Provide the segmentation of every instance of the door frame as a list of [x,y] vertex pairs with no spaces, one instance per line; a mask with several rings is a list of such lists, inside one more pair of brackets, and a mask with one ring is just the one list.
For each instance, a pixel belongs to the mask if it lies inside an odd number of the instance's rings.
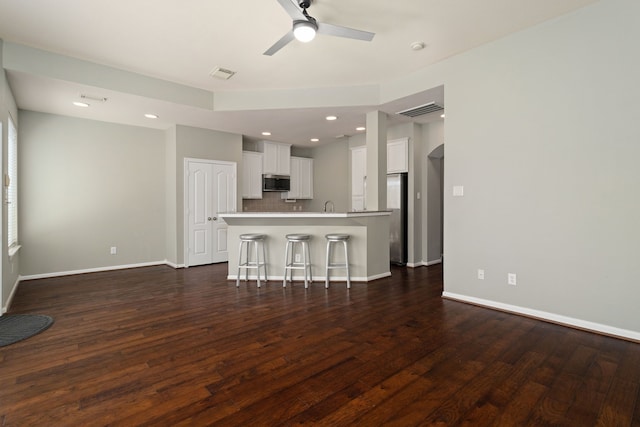
[[183,259],[185,268],[189,268],[189,227],[188,220],[189,198],[189,181],[188,177],[189,169],[189,163],[192,162],[212,164],[217,164],[229,166],[233,167],[233,172],[236,179],[236,184],[235,193],[236,205],[234,208],[234,213],[237,209],[237,162],[229,161],[206,159],[186,157],[183,160]]

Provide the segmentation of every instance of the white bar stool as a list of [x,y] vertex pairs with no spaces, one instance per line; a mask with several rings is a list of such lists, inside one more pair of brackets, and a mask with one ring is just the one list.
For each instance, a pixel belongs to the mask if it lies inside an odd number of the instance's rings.
[[[350,239],[350,235],[346,234],[327,234],[325,236],[327,240],[326,253],[326,272],[325,287],[329,289],[330,276],[329,278],[330,270],[339,268],[342,269],[346,269],[347,283],[347,288],[350,288],[350,275],[348,253],[348,240]],[[333,245],[342,242],[344,250],[344,263],[332,263],[331,260]]]
[[[287,281],[287,273],[289,273],[289,281],[293,282],[293,270],[304,270],[304,280],[305,288],[308,288],[308,281],[313,282],[312,276],[309,246],[310,235],[306,234],[286,234],[287,241],[285,251],[285,263],[284,270],[283,287],[286,287]],[[300,254],[302,261],[296,261],[295,256]],[[296,253],[296,243],[301,252]],[[307,278],[307,272],[309,277],[309,281]]]
[[[241,269],[245,269],[245,281],[248,281],[248,269],[256,269],[257,276],[257,287],[261,287],[260,278],[260,269],[262,266],[264,273],[264,281],[267,282],[267,273],[265,244],[266,235],[254,233],[242,234],[239,236],[240,242],[238,260],[238,271],[237,275],[236,286],[239,287]],[[244,262],[242,259],[243,249],[244,247],[245,257]],[[254,255],[253,260],[250,254],[252,251]],[[260,260],[260,251],[262,254],[262,260]],[[261,245],[262,251],[258,250]]]

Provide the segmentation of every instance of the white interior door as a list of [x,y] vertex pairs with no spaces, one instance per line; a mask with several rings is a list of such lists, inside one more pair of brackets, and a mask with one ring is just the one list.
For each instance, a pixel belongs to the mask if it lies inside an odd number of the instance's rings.
[[186,266],[193,266],[228,261],[227,239],[227,226],[217,213],[235,211],[236,203],[236,163],[220,162],[191,159],[185,159],[185,167],[187,173],[186,204],[187,208],[185,217],[187,234],[186,239]]
[[235,172],[235,164],[230,164],[214,163],[212,176],[213,178],[213,188],[215,189],[213,197],[213,219],[211,222],[212,226],[213,244],[212,263],[228,261],[228,246],[227,231],[228,227],[225,221],[219,217],[219,213],[232,212],[236,210],[236,194],[237,190]]

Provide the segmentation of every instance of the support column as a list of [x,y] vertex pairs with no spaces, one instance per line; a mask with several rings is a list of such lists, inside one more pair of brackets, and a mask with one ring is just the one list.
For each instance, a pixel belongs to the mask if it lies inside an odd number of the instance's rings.
[[387,162],[387,117],[385,113],[378,111],[367,112],[366,119],[367,173],[366,182],[366,210],[373,211],[386,210],[387,204],[387,184],[386,180]]

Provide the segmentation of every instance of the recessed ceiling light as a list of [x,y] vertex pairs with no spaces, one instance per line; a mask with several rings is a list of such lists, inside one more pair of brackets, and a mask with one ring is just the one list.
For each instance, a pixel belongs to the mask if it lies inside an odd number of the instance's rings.
[[329,115],[331,116],[327,116],[326,119],[328,121],[333,121],[337,120],[338,117],[333,115]]
[[445,114],[444,113],[439,117],[444,118],[445,118]]
[[157,119],[159,116],[155,114],[149,113],[145,114],[144,113],[144,117],[151,119]]
[[356,130],[359,131],[363,131],[367,129],[364,127],[357,127]]
[[415,51],[422,50],[426,46],[424,42],[415,41],[410,44],[411,49]]
[[271,132],[265,131],[261,133],[263,134],[261,135],[266,136],[271,136]]
[[319,142],[319,139],[317,138],[311,138],[311,140],[309,141],[314,142]]
[[85,108],[90,106],[90,104],[83,102],[76,101],[72,103],[74,104],[72,105],[78,106],[76,107],[81,107]]

